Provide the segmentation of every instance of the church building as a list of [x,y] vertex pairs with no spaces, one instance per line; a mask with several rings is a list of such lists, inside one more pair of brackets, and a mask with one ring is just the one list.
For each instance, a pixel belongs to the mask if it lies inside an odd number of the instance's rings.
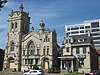
[[9,15],[8,20],[8,31],[6,39],[5,54],[4,58],[4,62],[3,67],[7,69],[14,69],[14,68],[18,71],[25,70],[31,68],[32,65],[38,65],[38,67],[44,69],[48,69],[52,67],[59,67],[59,63],[58,59],[59,51],[60,48],[58,44],[57,43],[57,34],[55,30],[50,30],[45,28],[45,24],[42,19],[39,25],[39,32],[35,32],[34,29],[34,27],[33,26],[30,32],[30,20],[29,13],[23,11],[25,10],[23,10],[24,8],[22,4],[19,7],[19,11],[13,11],[13,9]]

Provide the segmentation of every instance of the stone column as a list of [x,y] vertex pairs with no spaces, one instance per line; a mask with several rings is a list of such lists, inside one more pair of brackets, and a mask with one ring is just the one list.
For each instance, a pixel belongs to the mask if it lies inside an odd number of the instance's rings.
[[33,59],[33,65],[35,65],[35,59]]
[[73,59],[71,62],[71,70],[73,73]]
[[61,59],[61,63],[60,68],[62,72],[62,61]]

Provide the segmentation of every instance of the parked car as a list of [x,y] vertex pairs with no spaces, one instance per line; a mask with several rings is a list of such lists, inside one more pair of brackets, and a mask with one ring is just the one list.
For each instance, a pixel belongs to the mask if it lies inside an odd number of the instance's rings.
[[84,75],[100,75],[100,70],[93,70],[91,71],[89,72],[91,73],[87,73]]
[[89,73],[92,75],[92,74],[95,75],[100,75],[100,70],[93,70]]
[[31,70],[28,72],[23,73],[23,75],[44,75],[44,72],[41,70]]

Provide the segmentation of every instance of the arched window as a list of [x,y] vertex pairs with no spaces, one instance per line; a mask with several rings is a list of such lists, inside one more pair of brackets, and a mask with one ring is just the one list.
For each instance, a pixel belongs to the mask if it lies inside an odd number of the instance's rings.
[[46,47],[44,45],[43,51],[43,55],[47,54],[45,53]]
[[34,55],[35,53],[35,46],[33,42],[31,41],[28,45],[27,55],[28,54],[30,56]]
[[15,28],[14,27],[14,25],[12,21],[11,23],[11,29]]
[[11,49],[9,50],[14,51],[14,42],[11,42]]
[[17,28],[17,22],[15,22],[15,28]]

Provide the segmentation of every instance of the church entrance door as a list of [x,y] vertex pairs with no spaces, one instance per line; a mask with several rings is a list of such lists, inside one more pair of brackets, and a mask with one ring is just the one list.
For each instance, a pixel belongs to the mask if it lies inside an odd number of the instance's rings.
[[45,61],[45,69],[48,69],[48,61]]
[[15,65],[14,60],[10,60],[9,64],[10,64],[9,68],[14,68]]
[[15,68],[15,65],[14,60],[11,56],[8,60],[7,67],[11,69],[11,68]]
[[49,59],[47,58],[46,57],[43,61],[43,68],[45,69],[49,69]]

